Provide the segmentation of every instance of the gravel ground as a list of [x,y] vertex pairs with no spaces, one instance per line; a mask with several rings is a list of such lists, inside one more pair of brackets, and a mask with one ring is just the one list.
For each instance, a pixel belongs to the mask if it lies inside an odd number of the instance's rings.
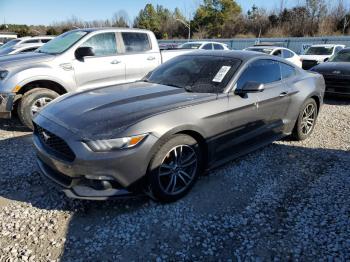
[[303,142],[280,141],[230,163],[200,179],[190,194],[176,203],[164,205],[156,203],[144,197],[126,200],[103,202],[89,202],[68,199],[37,173],[30,134],[16,122],[2,121],[0,127],[0,261],[176,261],[239,261],[243,260],[350,261],[350,100],[327,100],[320,115],[317,127],[311,138]]

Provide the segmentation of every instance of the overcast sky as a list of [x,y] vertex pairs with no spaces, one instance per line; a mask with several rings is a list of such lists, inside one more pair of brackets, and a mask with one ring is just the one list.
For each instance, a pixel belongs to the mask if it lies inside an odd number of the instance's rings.
[[[10,24],[14,23],[19,24],[32,24],[36,25],[41,24],[48,25],[54,22],[58,22],[74,16],[87,21],[111,18],[114,13],[120,10],[125,10],[128,14],[131,21],[137,14],[147,3],[151,3],[155,5],[159,4],[171,9],[178,7],[188,16],[192,13],[201,1],[199,0],[111,0],[0,0],[0,24],[5,22]],[[267,9],[279,8],[281,0],[237,0],[245,12],[254,4]],[[287,6],[295,5],[295,3],[303,0],[284,0]]]

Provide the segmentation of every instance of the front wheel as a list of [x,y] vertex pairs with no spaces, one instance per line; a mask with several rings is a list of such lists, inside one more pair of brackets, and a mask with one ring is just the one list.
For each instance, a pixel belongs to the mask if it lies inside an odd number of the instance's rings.
[[153,198],[159,201],[166,202],[176,201],[188,193],[193,186],[200,172],[201,164],[201,154],[199,145],[195,139],[187,135],[175,135],[162,145],[151,161],[148,172],[150,187],[150,192]]
[[318,109],[316,101],[312,98],[309,98],[304,104],[300,112],[292,135],[295,140],[299,141],[304,140],[309,137],[312,133],[314,129],[315,126],[318,113]]
[[32,120],[33,116],[41,110],[45,106],[53,100],[59,96],[59,94],[51,90],[43,88],[34,88],[23,95],[19,103],[17,111],[18,112],[18,116],[22,123],[29,128],[33,130],[33,125]]

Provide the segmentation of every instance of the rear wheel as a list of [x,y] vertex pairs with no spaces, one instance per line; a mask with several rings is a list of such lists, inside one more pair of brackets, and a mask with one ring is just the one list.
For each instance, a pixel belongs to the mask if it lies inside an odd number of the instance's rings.
[[23,124],[31,129],[33,129],[32,119],[34,115],[40,111],[44,107],[53,100],[59,96],[59,94],[51,90],[43,88],[34,88],[23,95],[19,103],[17,110],[19,118]]
[[183,134],[174,136],[162,145],[156,153],[151,162],[148,173],[150,182],[150,192],[155,199],[164,202],[168,202],[175,201],[186,195],[193,186],[199,174],[201,165],[201,155],[200,148],[196,140],[189,136]]
[[317,103],[314,99],[310,98],[304,104],[301,111],[300,112],[292,135],[294,139],[299,141],[304,140],[309,137],[312,133],[314,129],[315,126],[318,113]]

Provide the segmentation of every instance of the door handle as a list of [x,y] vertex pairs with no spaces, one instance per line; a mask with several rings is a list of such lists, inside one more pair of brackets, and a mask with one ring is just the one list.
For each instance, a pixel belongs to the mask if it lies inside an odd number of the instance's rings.
[[114,60],[110,63],[113,64],[117,64],[121,63],[121,61],[115,60]]
[[288,92],[284,92],[280,93],[279,97],[284,97],[288,95]]
[[153,56],[151,56],[146,59],[150,61],[157,59]]

